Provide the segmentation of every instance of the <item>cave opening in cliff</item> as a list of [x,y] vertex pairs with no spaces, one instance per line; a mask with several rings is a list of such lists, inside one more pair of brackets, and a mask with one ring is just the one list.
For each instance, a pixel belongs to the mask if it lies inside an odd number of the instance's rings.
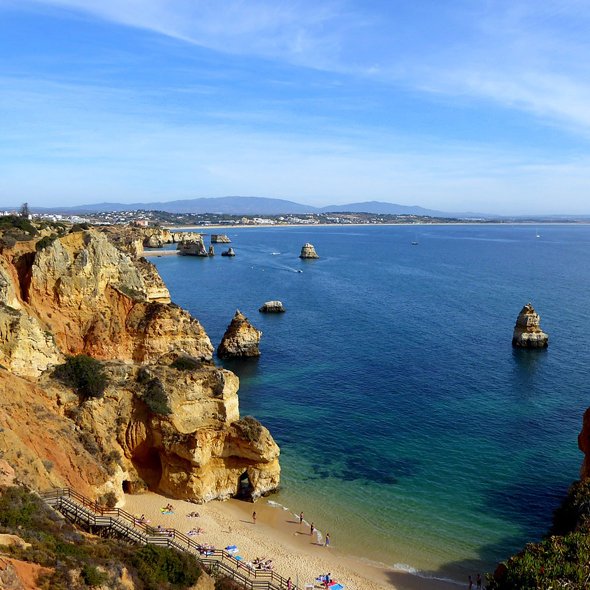
[[247,471],[240,476],[238,483],[238,489],[236,497],[240,499],[250,500],[252,499],[253,487],[249,477]]
[[152,448],[145,453],[134,456],[132,460],[139,476],[145,483],[149,489],[155,490],[158,488],[162,475],[162,466],[160,457],[158,451]]

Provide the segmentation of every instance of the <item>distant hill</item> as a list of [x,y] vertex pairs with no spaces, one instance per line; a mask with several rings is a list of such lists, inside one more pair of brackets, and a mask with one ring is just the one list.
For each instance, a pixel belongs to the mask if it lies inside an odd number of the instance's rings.
[[144,202],[127,204],[119,203],[100,203],[68,207],[46,208],[31,208],[35,211],[51,211],[67,213],[93,213],[97,212],[147,210],[165,211],[171,213],[210,213],[240,215],[277,215],[289,213],[301,214],[319,212],[315,207],[301,204],[286,200],[261,197],[240,197],[229,196],[216,198],[201,198],[160,202]]
[[476,217],[481,215],[462,213],[452,213],[428,209],[418,206],[409,206],[392,203],[375,201],[361,202],[339,205],[332,205],[320,208],[282,199],[259,197],[229,196],[214,198],[200,198],[159,202],[144,202],[127,204],[123,203],[105,202],[101,203],[66,207],[30,207],[33,212],[51,212],[69,214],[75,214],[145,210],[153,210],[184,214],[188,213],[201,214],[205,213],[216,214],[245,215],[270,215],[339,212],[403,215],[414,215],[438,217]]
[[409,206],[377,201],[369,201],[339,205],[333,205],[321,208],[321,212],[349,212],[382,214],[401,215],[414,215],[438,217],[455,217],[459,215],[441,211],[428,209],[418,206]]

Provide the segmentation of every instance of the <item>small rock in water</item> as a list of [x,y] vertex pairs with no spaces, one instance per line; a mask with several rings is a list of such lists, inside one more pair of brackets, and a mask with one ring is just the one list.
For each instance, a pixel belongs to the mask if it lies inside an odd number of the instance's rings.
[[531,303],[527,303],[522,309],[518,316],[514,330],[512,342],[513,346],[523,348],[543,348],[548,346],[548,335],[541,330],[540,325],[540,317],[535,311]]
[[314,246],[310,243],[307,243],[302,247],[301,252],[299,257],[303,259],[318,259],[319,257],[315,250]]
[[278,313],[285,312],[285,309],[281,301],[275,300],[266,302],[259,308],[259,312],[266,313]]

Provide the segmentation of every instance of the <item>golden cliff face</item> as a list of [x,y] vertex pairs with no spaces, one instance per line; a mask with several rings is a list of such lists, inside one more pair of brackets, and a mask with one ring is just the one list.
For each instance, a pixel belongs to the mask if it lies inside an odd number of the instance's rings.
[[[0,257],[0,370],[0,400],[5,414],[0,420],[0,451],[19,449],[10,455],[18,475],[26,469],[32,486],[38,488],[69,484],[88,494],[138,490],[148,485],[174,496],[199,502],[241,494],[254,498],[279,487],[279,449],[266,429],[251,419],[240,420],[237,392],[239,383],[234,373],[213,366],[211,342],[201,325],[189,313],[169,302],[169,294],[154,266],[143,259],[136,259],[114,247],[103,233],[90,231],[73,233],[57,239],[38,253],[33,244],[3,251]],[[53,377],[53,366],[64,362],[65,356],[82,353],[103,361],[110,381],[103,398],[81,401],[74,391]],[[166,410],[149,402],[155,387]],[[177,358],[191,361],[175,368]]]

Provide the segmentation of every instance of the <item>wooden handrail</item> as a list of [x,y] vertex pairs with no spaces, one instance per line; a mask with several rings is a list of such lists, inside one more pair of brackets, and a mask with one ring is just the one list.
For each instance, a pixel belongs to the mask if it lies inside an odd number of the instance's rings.
[[[201,546],[183,533],[171,528],[160,530],[140,521],[132,515],[119,508],[106,508],[91,500],[71,488],[59,488],[41,493],[41,497],[50,504],[56,499],[59,508],[64,509],[64,517],[68,517],[68,511],[61,500],[69,499],[68,507],[74,506],[75,512],[74,518],[80,518],[78,511],[78,504],[83,509],[82,514],[85,518],[88,526],[98,526],[96,518],[108,518],[108,524],[100,524],[112,528],[117,524],[122,525],[125,535],[138,543],[169,547],[182,551],[193,553],[202,564],[222,570],[233,578],[238,578],[243,585],[250,590],[282,590],[287,588],[287,580],[272,570],[261,570],[250,568],[223,549],[216,549],[203,555]],[[247,577],[239,570],[245,570],[249,576]],[[292,584],[292,589],[297,590],[296,584]],[[138,533],[136,529],[140,529],[144,534]],[[268,578],[263,581],[256,578]],[[249,579],[254,576],[254,580]]]

